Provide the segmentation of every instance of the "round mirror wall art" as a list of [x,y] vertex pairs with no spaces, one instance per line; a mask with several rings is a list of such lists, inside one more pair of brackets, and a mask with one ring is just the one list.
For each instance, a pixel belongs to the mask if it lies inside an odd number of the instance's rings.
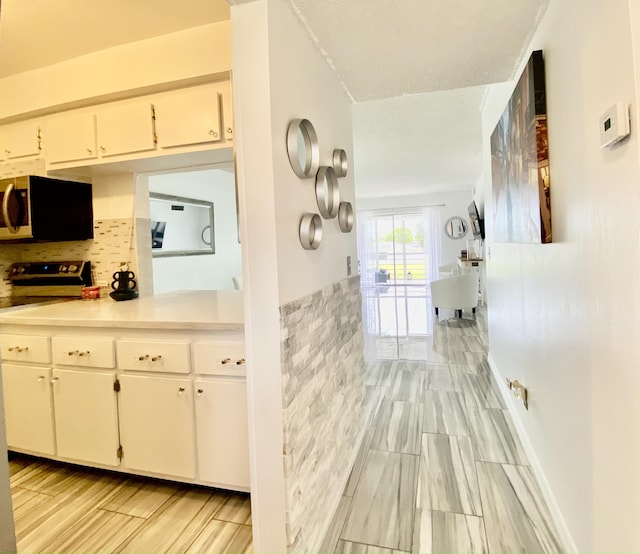
[[342,202],[339,204],[338,215],[338,221],[340,229],[343,233],[351,232],[354,222],[353,208],[351,202]]
[[317,171],[319,166],[320,154],[317,136],[314,128],[310,121],[306,119],[295,119],[290,122],[287,132],[287,152],[291,166],[295,174],[302,179],[312,177]]
[[448,219],[445,224],[445,232],[447,236],[451,239],[461,239],[466,235],[468,230],[468,226],[466,220],[459,216],[455,216]]
[[334,149],[333,154],[332,164],[338,178],[346,177],[348,168],[347,156],[345,150],[341,149]]
[[326,219],[332,219],[336,217],[338,213],[339,202],[339,186],[335,171],[332,167],[327,166],[320,167],[316,176],[315,187],[315,192],[317,204],[320,214]]
[[299,232],[299,236],[302,247],[306,250],[314,250],[318,248],[322,239],[322,221],[319,214],[305,213],[300,220]]

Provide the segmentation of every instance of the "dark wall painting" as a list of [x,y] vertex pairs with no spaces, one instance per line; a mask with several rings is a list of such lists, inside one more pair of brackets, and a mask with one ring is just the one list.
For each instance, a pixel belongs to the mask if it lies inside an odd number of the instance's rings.
[[498,242],[527,243],[552,243],[548,144],[544,65],[542,51],[534,51],[529,60],[507,106],[491,136],[493,199],[493,224],[494,240]]

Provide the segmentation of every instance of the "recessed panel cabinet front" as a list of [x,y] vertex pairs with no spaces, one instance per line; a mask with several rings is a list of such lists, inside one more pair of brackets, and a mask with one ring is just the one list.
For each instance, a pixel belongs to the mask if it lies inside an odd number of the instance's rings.
[[195,380],[195,404],[198,446],[198,456],[199,478],[212,483],[244,488],[250,487],[249,469],[248,433],[246,387],[244,379],[222,378]]
[[150,102],[128,104],[118,104],[102,107],[97,110],[97,123],[99,152],[101,156],[111,156],[153,150],[155,146],[153,119],[153,108]]
[[46,157],[49,163],[57,163],[97,158],[95,114],[91,113],[67,113],[48,120],[46,124],[45,144],[47,153]]
[[64,370],[54,369],[52,374],[58,456],[75,460],[91,462],[115,466],[119,464],[118,451],[118,425],[116,395],[114,388],[114,375],[110,373],[101,373],[79,370]]
[[24,450],[50,455],[55,455],[54,427],[51,385],[51,370],[47,368],[14,365],[3,363],[2,368],[7,444],[9,448]]
[[215,142],[222,140],[220,111],[220,96],[218,91],[210,86],[203,86],[171,92],[157,97],[154,101],[158,147],[164,148],[204,143]]
[[123,465],[130,469],[188,478],[195,478],[195,430],[193,414],[193,400],[191,380],[182,378],[171,378],[131,375],[119,375],[121,388],[119,396],[121,444],[123,448]]

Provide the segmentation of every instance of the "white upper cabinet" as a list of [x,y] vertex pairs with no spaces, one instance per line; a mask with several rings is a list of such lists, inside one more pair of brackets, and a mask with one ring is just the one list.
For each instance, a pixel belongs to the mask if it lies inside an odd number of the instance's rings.
[[40,122],[36,119],[23,122],[7,125],[0,128],[0,159],[7,159],[7,160],[29,156],[35,156],[41,154],[40,143]]
[[206,85],[199,87],[174,91],[157,96],[154,100],[158,147],[164,148],[222,141],[221,123],[220,94],[215,86]]
[[122,103],[100,107],[96,112],[97,118],[98,139],[99,155],[105,157],[153,150],[155,146],[155,140],[153,120],[153,106],[150,101],[126,104]]
[[49,119],[46,125],[46,155],[48,163],[57,163],[82,160],[89,160],[97,157],[96,138],[96,123],[94,114],[85,112],[76,113],[71,112]]

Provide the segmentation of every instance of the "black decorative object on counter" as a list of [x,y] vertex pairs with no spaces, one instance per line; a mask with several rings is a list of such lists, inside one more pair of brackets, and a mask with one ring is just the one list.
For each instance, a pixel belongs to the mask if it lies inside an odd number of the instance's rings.
[[111,298],[117,301],[130,300],[138,297],[138,292],[136,289],[137,284],[134,278],[135,276],[133,272],[129,271],[118,271],[113,274],[114,281],[111,284],[111,288],[114,289],[110,294]]

